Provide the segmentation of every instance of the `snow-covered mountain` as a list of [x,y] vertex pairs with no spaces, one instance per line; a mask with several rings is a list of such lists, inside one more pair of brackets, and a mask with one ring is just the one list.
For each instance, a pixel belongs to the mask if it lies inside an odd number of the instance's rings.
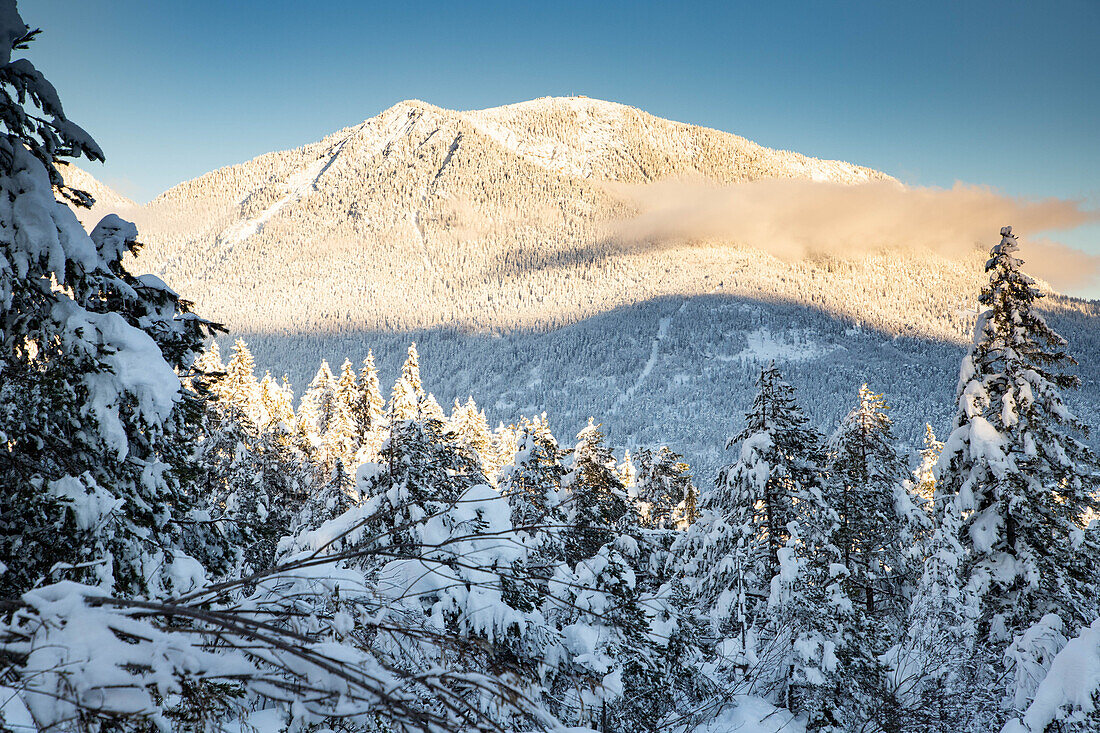
[[[448,111],[419,101],[404,101],[370,119],[295,150],[270,153],[180,184],[140,208],[114,203],[138,223],[146,244],[136,268],[156,273],[197,304],[197,310],[250,340],[260,364],[303,383],[322,359],[359,361],[372,346],[384,372],[395,373],[408,340],[418,340],[427,384],[443,402],[472,393],[495,422],[546,410],[565,441],[591,414],[607,422],[611,438],[623,446],[667,441],[710,471],[739,421],[760,363],[774,358],[782,364],[823,429],[831,429],[865,379],[893,399],[902,437],[918,439],[925,420],[942,421],[949,412],[961,348],[975,315],[983,252],[953,260],[930,254],[877,253],[851,261],[825,257],[787,261],[724,239],[625,240],[617,225],[640,213],[630,187],[666,180],[697,180],[726,184],[773,178],[855,183],[893,179],[877,170],[768,149],[730,133],[664,120],[620,104],[570,96],[469,112]],[[1096,348],[1092,305],[1060,298],[1053,306],[1079,354]]]
[[206,312],[238,329],[307,331],[359,328],[410,329],[444,327],[475,331],[558,326],[626,304],[661,296],[710,293],[725,274],[744,267],[746,255],[722,243],[707,250],[617,251],[609,224],[636,213],[628,199],[608,183],[635,184],[677,177],[703,178],[723,183],[778,177],[855,182],[884,177],[870,169],[768,149],[729,134],[659,119],[629,107],[582,98],[554,98],[469,113],[448,111],[419,102],[403,102],[373,118],[298,149],[265,155],[240,165],[223,168],[169,190],[146,206],[139,222],[150,244],[145,254],[147,265],[193,295]]
[[106,214],[113,213],[129,218],[135,217],[139,208],[138,204],[99,181],[91,174],[75,165],[67,163],[57,165],[67,186],[84,191],[94,197],[95,201],[91,209],[73,207],[78,219],[86,229],[90,229]]

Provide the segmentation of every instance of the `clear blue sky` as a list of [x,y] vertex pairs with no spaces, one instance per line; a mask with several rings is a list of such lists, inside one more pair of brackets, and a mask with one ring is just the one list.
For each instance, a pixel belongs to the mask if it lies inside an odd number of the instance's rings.
[[[631,104],[657,115],[735,132],[762,144],[872,166],[914,184],[950,186],[957,180],[988,185],[1011,195],[1074,197],[1100,208],[1100,0],[902,2],[898,1],[608,2],[290,2],[111,0],[22,0],[24,20],[45,30],[28,55],[58,87],[69,115],[97,137],[109,160],[95,175],[140,202],[181,181],[271,150],[297,147],[411,97],[456,109],[482,108],[547,95],[581,94]],[[1065,236],[1065,241],[1100,253],[1100,226]]]

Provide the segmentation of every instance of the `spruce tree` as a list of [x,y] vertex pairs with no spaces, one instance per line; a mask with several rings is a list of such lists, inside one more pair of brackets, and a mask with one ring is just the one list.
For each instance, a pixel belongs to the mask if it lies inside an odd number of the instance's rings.
[[335,399],[341,403],[346,411],[355,419],[355,411],[359,396],[358,379],[350,360],[346,359],[342,365],[340,375],[336,378],[333,389]]
[[209,345],[194,361],[193,368],[196,372],[213,376],[218,376],[225,371],[225,366],[221,358],[220,349],[217,341],[212,339]]
[[739,446],[739,460],[720,470],[714,489],[703,497],[703,509],[727,518],[733,526],[742,527],[757,549],[762,570],[769,578],[778,572],[778,553],[790,537],[788,526],[795,517],[796,503],[809,507],[821,503],[821,476],[824,462],[823,441],[795,402],[793,389],[786,383],[773,362],[761,370],[752,407],[745,415],[745,428],[727,444],[727,448]]
[[419,419],[427,421],[436,421],[441,423],[445,423],[447,418],[446,414],[433,393],[428,393],[425,397],[420,400],[418,408]]
[[922,449],[920,453],[920,461],[915,471],[916,492],[922,501],[922,505],[930,510],[934,509],[934,504],[936,480],[934,473],[934,468],[943,449],[943,443],[937,439],[934,431],[931,425],[926,423]]
[[[303,450],[285,422],[276,420],[259,427],[233,397],[234,390],[217,383],[230,377],[227,372],[212,378],[212,392],[226,396],[208,404],[196,454],[199,483],[206,489],[207,510],[219,532],[230,538],[239,553],[237,571],[245,574],[268,569],[275,564],[277,542],[295,526],[295,518],[320,470]],[[266,377],[260,388],[262,400],[266,383],[273,410],[289,410],[290,396]]]
[[356,406],[355,413],[359,434],[362,442],[366,442],[366,438],[372,430],[381,429],[385,424],[385,403],[381,393],[380,385],[372,351],[369,349],[358,377],[359,398]]
[[786,384],[773,363],[760,370],[757,395],[745,418],[745,427],[728,445],[737,448],[737,460],[720,471],[713,489],[702,497],[699,516],[675,541],[671,558],[680,565],[676,583],[696,604],[697,612],[719,642],[711,650],[722,660],[714,672],[715,683],[732,689],[744,684],[774,690],[781,701],[807,714],[812,727],[822,729],[838,714],[834,676],[837,666],[836,652],[843,644],[841,619],[851,607],[834,574],[838,557],[830,540],[837,521],[823,490],[824,442],[797,406],[792,388]]
[[406,420],[391,423],[390,437],[382,447],[382,462],[369,471],[363,473],[357,486],[358,493],[370,516],[364,525],[378,545],[393,548],[396,552],[415,555],[419,551],[421,526],[426,519],[447,511],[462,494],[475,485],[488,483],[475,456],[463,446],[448,438],[441,422]]
[[255,363],[254,358],[243,339],[238,338],[235,342],[232,355],[225,368],[225,376],[217,381],[215,391],[223,399],[231,402],[256,424],[263,424],[267,418],[261,414],[259,384],[255,375]]
[[329,428],[329,424],[332,419],[336,409],[335,385],[336,381],[326,360],[323,360],[316,374],[301,398],[298,412],[299,420],[316,439],[321,440]]
[[490,450],[492,438],[484,412],[479,410],[473,398],[469,396],[465,404],[459,405],[457,398],[447,427],[455,436],[457,440],[475,452],[482,461],[483,465],[487,464],[486,457],[491,459]]
[[576,446],[571,457],[571,470],[563,480],[563,486],[568,492],[566,505],[569,527],[566,533],[566,559],[571,564],[593,556],[599,548],[610,540],[616,530],[636,524],[637,514],[627,495],[611,452],[606,446],[599,426],[591,417],[587,426],[578,433]]
[[644,526],[655,528],[672,528],[680,521],[693,522],[697,512],[695,492],[689,465],[682,461],[682,456],[672,451],[665,445],[656,450],[644,449],[637,456],[638,468],[636,482],[637,498],[644,510],[643,517]]
[[[564,509],[560,504],[563,479],[567,472],[562,463],[563,452],[549,430],[536,417],[536,421],[522,420],[516,436],[517,447],[513,463],[502,469],[497,484],[498,489],[508,502],[513,526],[533,538],[533,545],[540,553],[556,562],[563,559],[562,531],[565,518]],[[548,560],[546,566],[554,564]]]
[[892,608],[896,613],[904,600],[903,584],[910,565],[909,551],[916,541],[915,535],[927,519],[908,494],[907,469],[893,442],[892,425],[883,395],[874,393],[865,384],[860,387],[857,404],[845,418],[829,441],[828,482],[828,499],[838,516],[839,526],[833,534],[833,543],[838,547],[847,572],[846,586],[850,597],[862,600],[863,609],[868,616],[880,616]]
[[986,308],[975,324],[974,340],[961,366],[954,425],[936,467],[937,506],[941,515],[949,510],[959,515],[958,540],[963,556],[961,571],[973,624],[963,684],[973,690],[1008,692],[970,701],[968,725],[975,730],[1003,725],[1006,711],[1022,711],[1034,690],[1034,668],[1048,663],[1052,652],[1043,640],[1052,629],[1058,634],[1089,624],[1100,612],[1100,546],[1095,535],[1084,531],[1088,515],[1097,510],[1095,455],[1076,437],[1087,430],[1064,403],[1060,390],[1078,386],[1079,379],[1065,371],[1075,362],[1065,351],[1067,342],[1046,323],[1037,303],[1045,294],[1021,270],[1018,241],[1007,226],[985,265],[990,278],[979,299]]
[[388,413],[390,421],[401,420],[416,420],[422,418],[422,401],[427,397],[420,378],[419,357],[414,343],[410,343],[407,358],[402,367],[401,374],[395,383],[391,392],[390,403]]
[[[155,276],[132,276],[123,260],[139,248],[136,227],[110,214],[87,234],[71,210],[55,199],[55,192],[77,205],[91,205],[91,196],[65,187],[56,164],[64,158],[104,159],[93,139],[66,117],[56,90],[27,58],[12,59],[13,51],[26,49],[36,34],[23,23],[13,2],[3,8],[3,35],[0,42],[0,462],[0,558],[7,570],[0,576],[0,595],[16,596],[36,585],[64,579],[95,583],[117,593],[161,596],[199,578],[185,578],[184,523],[190,521],[199,501],[191,481],[194,432],[202,409],[197,397],[181,389],[180,375],[189,380],[193,363],[213,325],[193,315],[175,293]],[[204,527],[194,527],[193,546],[217,541]],[[222,554],[214,549],[203,558]]]
[[415,342],[411,342],[408,348],[407,357],[402,367],[400,378],[406,382],[418,399],[423,399],[425,392],[421,380],[419,361],[419,357]]
[[1021,270],[1016,236],[1006,226],[985,267],[991,282],[981,291],[980,302],[988,308],[977,320],[973,344],[961,367],[955,423],[937,466],[937,489],[953,500],[962,517],[959,538],[966,551],[964,573],[972,589],[982,597],[981,636],[1001,647],[1050,612],[1057,615],[1069,628],[1092,622],[1100,610],[1100,546],[1083,530],[1087,513],[1097,511],[1096,461],[1092,451],[1073,434],[1084,434],[1085,426],[1067,409],[1060,390],[1077,386],[1080,380],[1064,370],[1075,362],[1065,351],[1066,341],[1048,326],[1037,305],[1044,294]]
[[[844,632],[835,654],[841,662],[832,680],[833,703],[846,710],[849,723],[862,719],[878,720],[884,730],[898,730],[896,685],[880,660],[899,636],[910,595],[918,577],[918,559],[915,555],[931,520],[909,493],[908,470],[893,444],[892,425],[883,395],[872,392],[865,383],[858,392],[858,404],[849,412],[830,440],[826,499],[836,514],[837,525],[829,538],[843,572],[830,569],[848,601],[840,613]],[[854,708],[843,701],[858,701]]]
[[633,498],[637,498],[637,489],[638,471],[629,449],[625,449],[623,459],[619,464],[617,468],[620,478],[629,496]]
[[284,382],[282,386],[277,383],[267,371],[259,386],[259,399],[266,422],[260,426],[264,429],[278,431],[288,435],[293,434],[294,416],[292,403],[293,397],[284,378]]
[[512,425],[506,426],[501,422],[493,432],[485,466],[486,471],[490,478],[496,481],[502,468],[513,463],[518,449],[518,432],[516,427]]
[[295,526],[298,530],[316,528],[325,522],[335,518],[344,513],[354,505],[355,487],[355,477],[347,471],[342,461],[335,461],[329,479],[307,497],[295,521]]

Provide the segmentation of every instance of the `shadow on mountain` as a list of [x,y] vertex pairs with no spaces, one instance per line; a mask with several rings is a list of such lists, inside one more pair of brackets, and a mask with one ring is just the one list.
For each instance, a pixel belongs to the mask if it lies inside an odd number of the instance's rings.
[[509,251],[493,264],[493,273],[508,277],[520,277],[530,273],[561,269],[566,270],[582,265],[599,265],[607,260],[631,254],[681,249],[695,245],[695,241],[660,239],[632,241],[613,237],[604,237],[593,240],[574,244],[550,251],[524,248],[516,248]]
[[[493,425],[546,411],[559,441],[568,446],[590,415],[606,424],[612,444],[629,447],[664,443],[683,453],[697,470],[700,482],[709,482],[723,461],[726,441],[739,430],[761,365],[774,358],[798,392],[798,400],[818,428],[829,433],[850,407],[862,382],[887,394],[898,440],[919,447],[926,421],[944,438],[953,412],[958,371],[965,347],[931,339],[901,337],[865,328],[812,307],[717,295],[690,297],[664,297],[622,307],[555,330],[466,334],[450,328],[400,332],[356,331],[322,334],[239,333],[250,345],[260,369],[289,375],[299,396],[324,357],[335,369],[347,357],[358,367],[370,347],[374,351],[385,390],[396,379],[409,342],[417,342],[424,385],[445,407],[472,394]],[[1069,341],[1084,387],[1068,395],[1070,404],[1088,424],[1100,425],[1100,333],[1094,303],[1055,298],[1048,319]]]

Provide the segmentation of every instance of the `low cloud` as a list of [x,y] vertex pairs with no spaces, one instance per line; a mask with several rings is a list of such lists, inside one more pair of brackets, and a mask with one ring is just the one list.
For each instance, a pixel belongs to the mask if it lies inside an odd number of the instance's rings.
[[1082,209],[1081,202],[1057,199],[1031,200],[1004,196],[988,188],[958,184],[950,189],[905,186],[891,181],[849,185],[791,180],[767,180],[721,187],[701,182],[663,182],[642,186],[613,185],[613,190],[638,208],[637,217],[612,223],[611,234],[624,245],[632,247],[656,246],[675,241],[723,239],[759,248],[787,259],[824,255],[852,257],[890,249],[933,252],[951,258],[997,243],[999,228],[1009,223],[1020,238],[1027,271],[1046,280],[1059,290],[1074,290],[1095,283],[1100,272],[1100,258],[1037,235],[1044,232],[1070,230],[1100,219],[1100,212]]

